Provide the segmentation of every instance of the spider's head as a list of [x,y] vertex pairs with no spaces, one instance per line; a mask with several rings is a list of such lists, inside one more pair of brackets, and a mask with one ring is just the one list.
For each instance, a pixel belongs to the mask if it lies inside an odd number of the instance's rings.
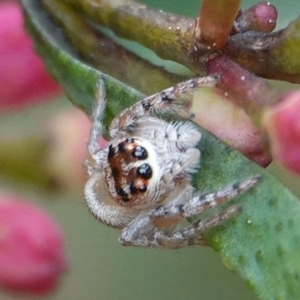
[[158,178],[158,167],[156,164],[156,154],[151,143],[143,139],[133,138],[128,138],[117,142],[116,146],[110,145],[108,151],[107,161],[108,163],[106,168],[105,168],[107,188],[116,202],[123,206],[135,207],[149,204],[148,200],[152,203],[155,199],[153,192],[153,186],[155,186]]

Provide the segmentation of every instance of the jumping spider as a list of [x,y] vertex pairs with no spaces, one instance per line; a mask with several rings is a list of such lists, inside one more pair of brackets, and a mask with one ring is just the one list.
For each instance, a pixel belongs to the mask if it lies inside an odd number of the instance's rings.
[[200,158],[200,152],[197,147],[201,134],[191,121],[168,122],[158,116],[162,112],[188,117],[187,102],[183,100],[183,96],[197,88],[215,85],[217,79],[213,77],[204,77],[187,80],[152,96],[147,97],[121,112],[112,122],[109,128],[111,139],[109,146],[105,148],[100,148],[99,143],[103,128],[102,121],[103,112],[106,105],[104,84],[102,80],[98,84],[95,107],[93,113],[88,149],[90,156],[85,163],[90,177],[85,188],[85,196],[88,207],[94,216],[101,221],[113,227],[122,228],[122,232],[119,240],[121,244],[148,247],[180,248],[187,245],[204,244],[201,235],[204,231],[217,225],[236,214],[239,210],[239,206],[231,206],[222,212],[192,224],[183,225],[185,219],[226,202],[249,189],[257,182],[258,177],[254,176],[234,185],[213,193],[203,195],[197,192],[190,183],[192,174],[196,171]]

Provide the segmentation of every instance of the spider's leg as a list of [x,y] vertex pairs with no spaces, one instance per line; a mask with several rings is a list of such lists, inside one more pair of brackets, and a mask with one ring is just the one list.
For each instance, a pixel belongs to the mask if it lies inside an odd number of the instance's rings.
[[204,77],[199,77],[193,78],[177,84],[160,92],[150,96],[137,103],[138,109],[142,111],[143,114],[159,113],[162,111],[167,111],[171,112],[176,113],[185,117],[187,116],[186,113],[191,106],[191,102],[184,99],[188,94],[194,91],[199,88],[204,87],[210,87],[215,86],[217,82],[217,78],[212,76],[208,76]]
[[154,227],[147,215],[141,217],[137,217],[134,221],[124,228],[118,241],[124,246],[153,247],[158,248],[158,247],[169,248],[179,248],[191,245],[199,245],[204,246],[205,242],[201,234],[207,230],[216,226],[238,214],[241,208],[238,206],[232,206],[218,214],[200,221],[195,222],[192,226],[174,232],[161,229]]
[[[152,220],[148,217],[153,209],[149,209],[141,213],[125,227],[122,231],[119,241],[122,245],[127,246],[152,247],[161,247],[154,237],[157,232],[161,230],[153,225]],[[183,184],[183,186],[178,186],[170,193],[169,197],[171,202],[175,205],[180,202],[183,198],[190,198],[193,192],[192,186],[188,184]],[[173,224],[172,223],[170,227],[171,229]]]
[[105,88],[103,80],[101,79],[97,84],[96,90],[95,97],[96,98],[95,105],[91,119],[92,119],[92,125],[90,130],[90,134],[88,144],[88,149],[90,154],[95,161],[97,159],[96,155],[101,149],[100,145],[99,144],[99,139],[102,135],[103,128],[102,121],[103,113],[106,105],[105,92]]
[[193,78],[175,85],[160,92],[147,97],[121,112],[112,122],[110,128],[110,132],[113,137],[117,135],[118,133],[123,131],[128,132],[134,131],[136,122],[140,117],[158,114],[162,112],[166,112],[178,114],[184,117],[189,117],[188,110],[191,105],[191,101],[183,100],[187,93],[193,92],[197,88],[214,86],[217,82],[217,78],[212,76],[207,76],[205,77],[201,77]]
[[119,242],[124,246],[128,246],[149,247],[162,247],[154,240],[154,236],[157,230],[153,225],[149,217],[149,211],[138,216],[122,230],[122,232],[119,238]]
[[199,245],[204,246],[205,242],[201,235],[206,231],[219,225],[225,221],[231,218],[240,212],[241,207],[237,206],[232,206],[218,214],[212,216],[194,223],[191,226],[175,232],[170,235],[164,234],[164,231],[157,231],[154,237],[154,242],[160,245],[165,248],[179,248],[191,245]]
[[152,212],[150,216],[155,226],[160,227],[168,226],[170,223],[174,223],[184,218],[196,215],[210,208],[215,207],[232,199],[238,195],[243,193],[252,187],[257,183],[260,178],[260,175],[254,175],[237,184],[235,184],[224,189],[213,193],[201,195],[202,194],[197,194],[192,197],[186,202],[184,198],[182,203],[174,205],[173,206],[171,201],[170,204],[160,206]]

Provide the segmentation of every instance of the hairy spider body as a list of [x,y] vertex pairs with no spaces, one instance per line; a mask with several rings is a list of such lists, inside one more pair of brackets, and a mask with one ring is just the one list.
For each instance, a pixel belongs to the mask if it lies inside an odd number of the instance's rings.
[[188,110],[190,102],[182,98],[197,87],[212,86],[216,83],[215,77],[203,77],[189,80],[139,101],[133,106],[122,111],[112,122],[109,129],[111,140],[108,147],[101,149],[98,142],[99,138],[102,134],[102,117],[105,106],[105,96],[104,83],[100,81],[97,91],[97,99],[93,114],[93,120],[88,147],[90,155],[86,162],[88,173],[90,177],[85,187],[85,197],[89,208],[96,218],[109,225],[123,229],[119,240],[123,245],[148,246],[174,248],[195,244],[203,244],[201,233],[205,230],[215,226],[239,212],[239,207],[233,206],[217,215],[201,221],[184,228],[177,226],[182,220],[225,202],[253,186],[258,180],[257,175],[245,180],[239,184],[229,187],[215,193],[203,195],[197,193],[190,183],[191,176],[196,170],[200,160],[200,152],[197,146],[201,138],[201,134],[191,121],[168,122],[157,116],[162,112],[177,114],[184,117],[189,117]]

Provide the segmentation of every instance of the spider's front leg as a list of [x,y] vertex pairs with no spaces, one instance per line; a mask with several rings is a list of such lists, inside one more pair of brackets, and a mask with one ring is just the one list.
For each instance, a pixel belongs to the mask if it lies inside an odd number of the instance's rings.
[[[177,204],[170,202],[169,204],[160,206],[149,215],[150,219],[152,219],[154,226],[158,228],[163,228],[179,221],[184,218],[194,216],[212,208],[234,199],[238,195],[243,193],[254,186],[261,177],[258,175],[254,175],[237,184],[235,184],[217,192],[203,195],[197,193],[189,200],[184,203]],[[156,232],[154,238],[157,244],[167,248],[178,248],[190,245],[206,245],[202,238],[203,232],[214,227],[231,218],[240,212],[241,207],[237,205],[233,205],[217,214],[194,223],[190,226],[174,232],[170,235],[166,235],[163,230]]]
[[194,192],[194,190],[189,184],[185,184],[175,190],[166,201],[168,202],[162,205],[130,223],[123,231],[119,241],[124,245],[148,247],[178,248],[190,245],[204,245],[205,243],[202,238],[203,232],[216,226],[236,215],[241,210],[240,206],[233,205],[217,214],[195,223],[183,229],[176,229],[176,226],[180,220],[199,214],[211,208],[215,207],[231,200],[238,195],[243,193],[255,185],[260,177],[255,175],[246,179],[238,184],[235,184],[217,192],[203,195]]
[[125,134],[134,132],[135,130],[137,120],[143,117],[159,114],[163,112],[167,112],[185,117],[185,118],[189,117],[188,110],[191,106],[191,102],[185,99],[184,99],[186,95],[194,91],[195,89],[203,87],[210,87],[215,86],[218,81],[218,77],[209,76],[201,77],[193,78],[177,84],[158,93],[152,95],[143,99],[132,106],[122,111],[112,122],[110,126],[110,133],[112,137],[118,136],[120,132],[124,132]]
[[239,183],[234,184],[216,192],[206,194],[194,193],[193,196],[188,199],[182,199],[181,203],[170,203],[160,206],[151,212],[150,218],[152,219],[154,225],[159,228],[164,227],[179,221],[181,219],[191,217],[201,213],[209,209],[220,205],[233,199],[237,196],[245,192],[251,188],[260,180],[261,176],[259,175],[255,175],[246,179]]
[[154,236],[155,243],[161,247],[175,249],[184,247],[192,245],[196,245],[205,246],[206,244],[202,236],[204,232],[215,227],[238,214],[241,210],[241,207],[235,205],[228,208],[229,209],[224,210],[217,214],[194,223],[189,227],[176,231],[172,235],[167,235],[162,231],[157,231]]
[[[103,113],[106,105],[105,92],[105,87],[102,78],[97,84],[96,88],[94,108],[93,109],[93,113],[91,117],[92,125],[91,124],[90,134],[88,142],[88,150],[91,157],[95,162],[99,162],[103,159],[101,150],[102,150],[99,144],[99,140],[102,135],[103,131],[103,127],[102,123]],[[87,160],[86,165],[90,174],[92,167]]]
[[229,208],[211,217],[195,222],[189,227],[177,231],[174,226],[162,229],[154,226],[148,214],[139,217],[133,221],[128,226],[124,228],[118,241],[124,246],[128,246],[149,247],[175,249],[193,245],[199,245],[204,246],[206,244],[202,237],[202,234],[209,229],[214,228],[214,227],[231,218],[240,212],[241,208],[238,206],[230,206]]

